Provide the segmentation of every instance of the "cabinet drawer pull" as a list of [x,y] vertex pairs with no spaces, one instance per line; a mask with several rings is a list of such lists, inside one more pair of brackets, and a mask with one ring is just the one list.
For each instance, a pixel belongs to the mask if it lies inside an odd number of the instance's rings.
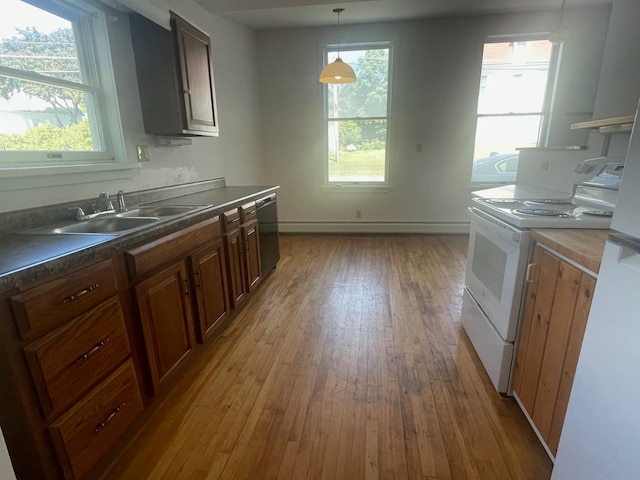
[[189,283],[188,279],[184,279],[185,289],[185,294],[186,296],[190,296],[190,290]]
[[253,210],[247,211],[246,214],[247,216],[256,214],[256,210],[255,209]]
[[194,282],[196,287],[201,287],[200,274],[200,272],[194,272]]
[[82,363],[90,357],[96,353],[110,341],[109,337],[106,338],[97,343],[90,349],[85,353],[76,359],[75,364],[78,365]]
[[95,432],[98,433],[123,409],[125,405],[125,402],[124,402],[120,404],[120,405],[110,412],[106,419],[95,427]]
[[238,223],[239,221],[239,217],[238,217],[231,219],[227,220],[227,222],[230,226],[230,224]]
[[68,297],[64,298],[61,303],[65,304],[75,300],[80,297],[98,288],[100,284],[95,284],[85,288],[77,293]]

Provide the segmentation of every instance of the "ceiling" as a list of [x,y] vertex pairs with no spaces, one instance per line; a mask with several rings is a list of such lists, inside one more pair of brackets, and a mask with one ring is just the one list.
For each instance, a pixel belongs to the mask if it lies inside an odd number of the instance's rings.
[[[332,12],[332,8],[341,7],[346,9],[339,19],[342,24],[357,23],[365,23],[433,17],[523,12],[547,9],[555,9],[559,11],[561,0],[371,0],[367,1],[355,0],[342,0],[339,4],[329,0],[194,0],[199,4],[212,13],[256,29],[335,25],[337,21],[336,14]],[[567,8],[607,4],[611,4],[613,0],[567,0]]]

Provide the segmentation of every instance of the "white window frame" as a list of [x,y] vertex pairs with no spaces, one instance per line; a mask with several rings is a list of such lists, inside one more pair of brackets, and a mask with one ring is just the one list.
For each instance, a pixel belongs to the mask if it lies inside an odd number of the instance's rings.
[[105,12],[81,0],[29,0],[27,3],[71,21],[74,25],[79,59],[86,84],[48,77],[32,72],[17,70],[0,66],[0,75],[6,75],[14,78],[85,91],[92,93],[92,108],[89,112],[94,141],[102,147],[99,151],[0,151],[0,179],[27,176],[69,173],[81,173],[136,168],[138,164],[126,164],[125,150],[108,34],[107,20]]
[[[389,49],[387,96],[387,117],[364,117],[335,119],[329,115],[328,101],[330,84],[324,84],[323,106],[324,118],[323,124],[324,134],[323,160],[324,178],[324,187],[332,191],[337,187],[348,187],[339,189],[346,192],[351,187],[359,190],[369,188],[377,190],[382,189],[388,189],[390,184],[389,160],[390,146],[392,89],[392,83],[394,68],[394,41],[385,41],[383,42],[371,42],[340,44],[327,44],[323,46],[322,68],[328,64],[329,54],[337,51],[344,52],[358,50],[381,49]],[[329,122],[344,120],[382,120],[386,120],[385,159],[384,181],[329,181]]]
[[[540,111],[513,113],[509,112],[485,114],[480,114],[476,112],[476,125],[479,118],[498,117],[522,117],[535,115],[541,117],[540,126],[538,132],[537,147],[547,146],[548,141],[555,88],[557,84],[557,75],[561,58],[562,44],[553,44],[550,58],[544,99]],[[519,43],[523,42],[549,39],[549,33],[545,34],[526,34],[491,36],[485,39],[483,46],[490,43],[501,43],[508,42]],[[484,183],[484,182],[472,180],[472,184],[476,185]],[[479,87],[481,87],[484,79],[481,75]]]

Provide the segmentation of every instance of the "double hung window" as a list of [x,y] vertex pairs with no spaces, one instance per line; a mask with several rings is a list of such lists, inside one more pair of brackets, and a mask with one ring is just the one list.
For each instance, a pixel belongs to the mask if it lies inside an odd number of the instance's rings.
[[519,38],[507,39],[499,37],[487,41],[484,46],[479,92],[472,183],[507,183],[515,181],[518,156],[517,148],[543,146],[547,127],[559,48],[546,39]]
[[0,166],[13,168],[70,165],[114,162],[113,138],[119,127],[115,94],[104,14],[87,4],[74,0],[3,0],[2,17],[0,21]]
[[358,80],[353,84],[330,84],[326,85],[325,124],[326,149],[325,154],[325,180],[327,184],[386,184],[388,180],[388,156],[390,85],[391,57],[392,49],[390,44],[386,44],[341,46],[339,52],[337,47],[325,47],[325,63],[331,63],[339,56],[354,69]]

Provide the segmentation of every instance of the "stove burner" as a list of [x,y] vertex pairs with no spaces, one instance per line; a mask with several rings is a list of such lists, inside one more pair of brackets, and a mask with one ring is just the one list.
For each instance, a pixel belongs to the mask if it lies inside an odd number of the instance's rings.
[[573,201],[569,199],[533,199],[525,202],[525,204],[534,205],[573,205]]
[[583,214],[588,215],[606,217],[612,217],[613,215],[613,211],[592,210],[588,210],[590,211],[586,211],[582,212]]
[[526,215],[536,216],[559,217],[567,217],[572,216],[562,211],[546,209],[523,208],[515,210],[515,212]]

